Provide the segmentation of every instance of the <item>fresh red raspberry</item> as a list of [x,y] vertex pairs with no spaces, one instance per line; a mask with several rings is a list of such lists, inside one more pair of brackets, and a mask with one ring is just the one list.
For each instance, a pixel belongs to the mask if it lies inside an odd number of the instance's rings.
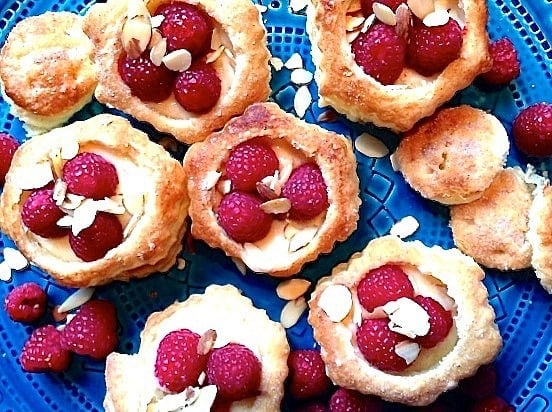
[[72,193],[95,199],[102,199],[106,197],[110,197],[114,195],[119,181],[116,169],[114,165],[99,154],[88,152],[83,152],[66,162],[63,168],[63,179],[67,185],[69,191]]
[[552,155],[552,104],[543,102],[531,105],[522,110],[517,116],[514,121],[512,131],[515,144],[519,150],[528,155],[538,157],[544,157]]
[[377,2],[385,5],[389,7],[394,11],[395,11],[400,4],[406,2],[403,0],[361,0],[361,6],[364,16],[368,16],[372,14],[373,14],[373,4]]
[[356,333],[357,346],[367,361],[375,367],[383,371],[402,371],[408,366],[405,360],[395,353],[395,349],[396,345],[406,340],[405,336],[390,330],[388,324],[389,322],[387,318],[380,318],[376,319],[363,319],[361,324]]
[[47,305],[47,296],[45,292],[37,283],[32,282],[28,282],[17,286],[9,292],[5,299],[5,307],[6,311],[12,320],[19,322],[34,322],[44,315]]
[[217,386],[217,392],[221,397],[232,400],[239,400],[254,396],[258,393],[261,380],[262,367],[260,361],[250,349],[240,344],[234,343],[230,343],[223,347],[215,349],[211,352],[207,364],[207,374],[208,382]]
[[303,349],[299,350],[293,350],[289,355],[287,362],[289,369],[289,389],[292,396],[296,399],[309,399],[321,396],[329,389],[331,382],[325,371],[325,365],[318,350],[310,349]]
[[490,397],[496,393],[497,385],[497,375],[496,370],[493,364],[481,365],[475,375],[464,379],[459,382],[459,388],[462,393],[473,399],[482,399]]
[[8,134],[4,133],[0,133],[0,185],[3,185],[5,181],[5,177],[10,167],[13,156],[19,145],[18,141],[16,140]]
[[178,74],[175,85],[174,90],[175,99],[186,111],[199,114],[207,112],[213,108],[219,99],[221,92],[221,81],[213,65],[200,61],[195,61],[189,69]]
[[146,102],[160,102],[165,100],[171,95],[177,73],[168,69],[165,65],[156,66],[150,59],[148,54],[146,53],[134,59],[125,54],[120,57],[118,63],[118,71],[124,83],[130,88],[131,94]]
[[329,408],[330,412],[379,412],[383,410],[383,402],[375,396],[365,395],[353,390],[342,388],[338,388],[331,397],[329,403]]
[[298,405],[292,410],[295,412],[328,412],[329,410],[328,408],[323,402],[314,400],[303,404]]
[[326,210],[329,204],[328,199],[327,187],[319,167],[313,163],[305,163],[293,170],[289,178],[282,188],[282,196],[288,198],[291,203],[291,208],[289,212],[289,218],[299,220],[307,220],[315,217]]
[[414,23],[409,30],[409,39],[407,47],[407,64],[424,76],[430,76],[443,70],[454,60],[459,56],[463,41],[463,35],[462,30],[458,24],[454,19],[450,19],[445,25],[439,26],[429,27],[424,24],[419,19],[415,19]]
[[471,412],[514,412],[516,409],[509,404],[502,398],[496,395],[477,401],[471,409]]
[[445,339],[449,332],[453,324],[453,318],[451,312],[444,309],[442,305],[432,298],[419,295],[414,298],[415,302],[425,309],[429,316],[430,330],[425,336],[420,336],[416,337],[415,341],[425,348],[432,348]]
[[167,40],[167,50],[172,51],[180,49],[187,49],[194,57],[203,54],[210,49],[211,39],[213,28],[210,18],[205,12],[194,5],[181,1],[162,4],[154,13],[154,15],[163,15],[164,18],[159,28],[163,37]]
[[358,300],[365,309],[371,312],[377,307],[382,306],[389,302],[403,297],[414,298],[414,292],[413,286],[408,277],[400,267],[395,265],[387,264],[375,269],[370,270],[359,283],[357,289]]
[[502,38],[489,44],[489,50],[493,62],[491,70],[480,75],[480,79],[488,85],[498,86],[507,84],[519,76],[520,72],[520,65],[517,52],[512,42],[507,38]]
[[97,260],[105,256],[107,252],[121,244],[123,240],[123,228],[116,215],[104,212],[98,212],[91,226],[84,229],[75,236],[71,231],[69,234],[69,244],[76,256],[86,262]]
[[274,151],[270,146],[259,139],[253,139],[242,143],[237,146],[232,150],[226,163],[226,176],[230,179],[235,190],[250,191],[255,190],[257,182],[261,181],[264,177],[273,175],[275,171],[279,169],[279,161]]
[[55,238],[67,235],[67,229],[57,225],[58,220],[66,214],[58,207],[53,199],[53,189],[42,188],[32,192],[24,203],[21,212],[22,221],[29,230],[37,235],[47,238]]
[[35,329],[24,345],[20,358],[20,363],[23,369],[28,372],[45,372],[49,371],[60,372],[65,371],[69,366],[71,359],[71,353],[62,347],[61,342],[61,333],[52,325],[47,325]]
[[198,354],[198,344],[200,340],[200,335],[187,329],[181,329],[168,333],[160,342],[157,351],[154,371],[160,385],[167,390],[174,393],[182,392],[187,386],[197,386],[199,376],[205,369],[209,355]]
[[377,22],[368,30],[364,33],[361,32],[351,45],[351,49],[357,64],[362,68],[364,72],[377,80],[384,85],[393,84],[399,77],[405,65],[406,47],[407,49],[406,40],[397,34],[396,28],[383,23]]
[[117,333],[118,325],[115,305],[108,301],[98,299],[94,299],[87,302],[80,307],[73,318],[68,322],[62,332],[61,339],[61,343],[64,348],[80,355],[87,355],[94,359],[105,359],[116,347],[118,343],[118,337]]
[[219,205],[217,213],[218,221],[220,225],[233,240],[240,243],[254,242],[264,238],[270,229],[272,222],[272,217],[264,212],[260,207],[262,201],[257,197],[248,193],[236,191],[226,194],[222,199]]

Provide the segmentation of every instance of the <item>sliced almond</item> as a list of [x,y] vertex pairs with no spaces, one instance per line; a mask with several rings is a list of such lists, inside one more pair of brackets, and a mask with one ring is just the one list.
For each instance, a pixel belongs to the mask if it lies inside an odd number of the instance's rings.
[[399,36],[406,38],[409,30],[411,19],[411,11],[405,3],[401,3],[397,8],[395,12],[397,24],[396,25],[396,31]]
[[261,203],[260,207],[265,213],[272,214],[277,214],[286,213],[290,210],[291,206],[291,201],[287,198],[278,198],[274,199]]
[[3,251],[4,256],[4,260],[11,269],[17,271],[22,270],[28,267],[29,263],[27,259],[19,250],[9,247],[5,247]]
[[91,226],[95,219],[96,215],[98,211],[97,207],[97,203],[92,199],[84,199],[80,205],[75,209],[74,208],[73,219],[71,230],[73,235],[76,236],[83,230]]
[[214,62],[223,54],[225,47],[222,45],[221,45],[214,51],[206,55],[206,63],[210,63]]
[[14,175],[14,180],[21,190],[30,190],[42,188],[55,179],[51,167],[50,162],[43,162],[21,168],[15,169]]
[[150,49],[157,45],[160,41],[164,39],[161,33],[158,29],[153,29],[149,45],[148,46]]
[[119,198],[117,202],[115,197],[113,198],[106,198],[95,201],[96,206],[96,210],[113,214],[120,215],[125,214],[126,210],[122,203],[122,198]]
[[396,26],[396,17],[394,11],[388,6],[382,3],[374,2],[373,5],[373,11],[375,15],[379,20],[385,24],[392,26]]
[[138,16],[128,18],[124,23],[121,34],[121,43],[126,53],[132,58],[137,58],[148,48],[152,34],[152,27],[150,21],[149,15],[136,15]]
[[449,21],[450,17],[447,10],[441,10],[436,10],[430,13],[423,18],[423,24],[428,27],[436,27],[445,25]]
[[208,191],[215,187],[215,186],[219,180],[222,174],[221,172],[214,171],[210,171],[205,174],[205,175],[204,179],[202,181],[200,186],[200,190],[204,191]]
[[313,240],[316,235],[318,231],[318,227],[305,227],[300,230],[290,238],[290,242],[289,249],[290,252],[295,252],[299,250],[307,245]]
[[207,355],[211,350],[214,346],[217,336],[217,332],[213,329],[209,329],[204,333],[202,334],[198,342],[197,349],[197,353],[200,355]]
[[128,192],[123,194],[122,200],[122,204],[127,211],[132,215],[141,215],[144,210],[145,198],[143,193],[132,192]]
[[167,50],[167,43],[166,39],[162,38],[150,49],[150,59],[154,65],[160,67],[163,62],[163,58],[165,57]]
[[429,315],[423,307],[410,298],[402,297],[398,299],[387,303],[382,308],[388,316],[390,320],[389,327],[392,331],[396,332],[408,337],[413,338],[417,336],[425,336],[430,330]]
[[191,54],[188,50],[184,49],[179,49],[171,52],[164,56],[162,60],[165,65],[169,70],[181,72],[186,71],[190,67],[192,60]]
[[346,31],[350,32],[360,28],[360,26],[364,23],[365,19],[363,16],[349,15],[346,16],[345,27]]
[[9,282],[11,280],[12,276],[12,270],[7,263],[8,262],[3,261],[1,262],[0,263],[0,280],[5,282]]
[[298,53],[293,53],[288,60],[284,63],[284,67],[290,70],[301,68],[303,68],[303,60],[302,56]]
[[255,6],[260,13],[263,13],[267,11],[268,9],[269,8],[265,5],[259,4],[255,4]]
[[83,196],[70,193],[66,193],[65,198],[61,206],[62,209],[66,211],[72,211],[78,207],[82,202],[85,198]]
[[349,44],[350,44],[360,35],[361,31],[359,28],[358,30],[352,31],[346,33],[346,39]]
[[290,0],[289,3],[290,10],[294,13],[300,12],[302,10],[306,8],[308,4],[308,0]]
[[284,66],[284,64],[282,60],[278,57],[271,57],[269,61],[272,66],[276,71],[280,71]]
[[141,217],[142,216],[138,214],[134,214],[128,222],[125,227],[123,231],[123,238],[126,239],[135,228],[137,225]]
[[361,32],[364,33],[366,33],[370,27],[374,24],[376,18],[375,14],[372,14],[368,16],[364,22],[364,23],[361,28]]
[[62,313],[68,312],[76,308],[81,306],[90,300],[95,290],[93,287],[88,287],[84,288],[80,288],[73,293],[61,304],[57,307],[57,312]]
[[298,321],[301,316],[307,308],[307,304],[304,297],[299,297],[298,299],[292,300],[287,302],[284,306],[281,313],[280,318],[280,322],[285,329],[289,328],[295,325]]
[[58,207],[62,205],[66,195],[67,191],[67,183],[62,180],[58,178],[54,186],[53,193],[52,197]]
[[397,344],[394,349],[395,353],[400,357],[404,359],[407,365],[412,364],[417,358],[421,350],[420,345],[415,342],[407,341],[406,340]]
[[402,239],[414,234],[419,227],[419,222],[412,216],[406,216],[398,221],[392,226],[390,230],[390,234],[397,236]]
[[161,14],[156,15],[152,16],[151,15],[150,22],[151,26],[155,29],[160,27],[163,22],[165,18],[165,16]]
[[65,160],[69,160],[74,158],[75,157],[76,157],[79,152],[80,147],[78,141],[77,141],[73,139],[66,139],[60,147],[60,153],[61,159]]
[[312,97],[310,92],[307,86],[300,86],[297,91],[294,97],[294,109],[296,113],[299,118],[303,118],[305,115],[307,110],[312,102]]
[[278,195],[270,186],[273,180],[272,176],[268,176],[270,183],[268,184],[262,181],[261,182],[257,182],[256,187],[256,189],[260,196],[265,199],[273,200],[278,198]]
[[353,301],[351,292],[347,286],[339,284],[330,285],[323,290],[318,301],[318,305],[326,314],[331,321],[336,323],[340,322],[347,317],[353,307]]
[[422,20],[429,14],[434,11],[434,2],[426,0],[407,0],[407,4],[410,9],[415,16]]
[[395,171],[396,172],[400,170],[400,167],[398,163],[397,158],[394,152],[390,156],[390,161],[393,171]]
[[65,215],[56,222],[57,226],[62,227],[68,228],[72,227],[73,223],[73,216],[71,215]]
[[305,85],[310,83],[313,79],[313,74],[307,70],[300,68],[298,69],[294,69],[291,73],[290,79],[292,83],[296,84],[297,85]]
[[180,270],[184,270],[186,266],[186,260],[182,258],[178,258],[177,261],[177,269]]
[[356,138],[354,143],[357,150],[361,153],[368,157],[381,158],[385,156],[390,152],[386,145],[377,138],[372,135],[368,133],[363,133]]
[[230,192],[232,188],[232,184],[230,180],[228,179],[222,179],[217,182],[216,187],[219,192],[224,195],[230,193]]
[[233,257],[232,260],[240,273],[245,276],[247,272],[247,268],[243,261],[241,259]]
[[279,298],[286,300],[293,300],[298,298],[304,295],[307,291],[311,284],[310,280],[298,278],[293,278],[280,282],[276,288],[276,292]]
[[318,115],[317,120],[319,122],[333,122],[337,120],[337,115],[335,111],[330,109],[331,110],[326,110],[322,112]]

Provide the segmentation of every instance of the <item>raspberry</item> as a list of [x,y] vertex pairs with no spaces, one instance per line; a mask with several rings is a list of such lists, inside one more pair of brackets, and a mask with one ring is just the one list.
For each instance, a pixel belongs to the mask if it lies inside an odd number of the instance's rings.
[[459,382],[459,388],[462,393],[474,399],[483,399],[491,396],[496,393],[497,385],[497,374],[493,364],[481,365],[475,375],[464,379]]
[[290,218],[298,220],[307,220],[315,217],[326,210],[329,204],[328,201],[327,187],[319,167],[313,163],[306,163],[293,170],[289,178],[282,188],[282,196],[288,198],[292,204],[289,213]]
[[62,347],[60,342],[61,334],[53,325],[48,325],[36,328],[24,345],[20,358],[20,362],[23,369],[28,372],[44,372],[48,371],[61,372],[68,368],[71,360],[71,353]]
[[207,365],[207,372],[208,382],[217,386],[217,392],[221,397],[232,400],[239,400],[254,396],[258,393],[261,377],[261,363],[253,352],[248,348],[240,344],[230,343],[223,347],[215,349],[211,352]]
[[329,389],[331,382],[325,372],[325,365],[318,350],[311,349],[311,350],[304,349],[302,350],[295,350],[290,353],[287,363],[289,368],[289,389],[292,396],[297,399],[302,399],[315,398],[321,396]]
[[500,86],[508,83],[518,77],[520,73],[520,64],[518,58],[517,52],[512,42],[507,38],[503,38],[489,44],[489,50],[493,62],[491,70],[485,73],[481,74],[479,78],[488,85]]
[[105,256],[107,252],[121,244],[123,239],[123,229],[121,224],[115,215],[104,212],[98,212],[91,226],[82,230],[78,235],[74,235],[71,231],[69,234],[69,244],[76,256],[86,262],[97,260]]
[[187,70],[178,74],[175,85],[174,90],[175,97],[178,103],[188,112],[201,114],[207,112],[213,108],[219,99],[221,92],[221,81],[214,66],[200,61],[193,62],[191,67]]
[[541,102],[530,106],[522,110],[514,120],[512,132],[515,144],[519,150],[528,155],[538,157],[544,157],[552,155],[552,104]]
[[180,2],[167,3],[162,5],[155,11],[154,15],[163,15],[164,18],[159,28],[163,37],[167,40],[167,50],[172,51],[180,49],[186,49],[194,56],[201,55],[210,49],[213,26],[208,15],[196,6],[191,4],[179,1]]
[[5,133],[0,133],[0,185],[3,185],[5,181],[5,177],[10,167],[13,156],[19,145],[18,141],[9,135]]
[[323,403],[320,401],[313,400],[315,401],[310,401],[307,403],[297,405],[293,405],[295,406],[292,410],[292,411],[297,412],[328,412],[329,410],[327,406]]
[[405,65],[406,47],[406,40],[397,34],[395,27],[382,23],[377,22],[369,30],[364,33],[361,32],[351,45],[351,49],[356,62],[366,73],[385,85],[392,84],[398,79]]
[[458,57],[463,43],[462,30],[458,24],[454,19],[449,19],[445,25],[432,27],[428,27],[416,18],[414,23],[409,30],[409,41],[407,47],[407,64],[424,76],[430,76],[439,72],[446,68],[446,66]]
[[199,377],[206,367],[208,356],[199,354],[198,351],[199,335],[187,329],[180,329],[169,333],[160,341],[156,356],[155,367],[155,374],[161,386],[170,392],[177,393],[182,392],[187,386],[197,386]]
[[442,305],[432,298],[419,295],[414,298],[414,301],[425,309],[429,316],[430,330],[425,336],[418,336],[415,341],[425,348],[432,348],[445,339],[449,332],[453,324],[453,320],[451,312],[444,309]]
[[353,390],[342,388],[338,388],[331,397],[329,403],[329,408],[330,412],[379,412],[383,410],[383,402],[378,398],[373,396],[365,395]]
[[388,324],[387,318],[379,318],[377,319],[364,319],[361,324],[356,333],[357,346],[367,361],[377,368],[384,371],[403,371],[407,366],[406,361],[395,353],[395,346],[402,341],[407,340],[404,336],[390,330]]
[[219,224],[234,241],[241,243],[250,242],[254,242],[264,238],[270,229],[272,221],[272,217],[264,212],[260,209],[261,200],[253,195],[243,192],[236,191],[228,194],[223,197],[219,205],[217,213]]
[[255,190],[257,182],[261,181],[264,177],[273,175],[275,171],[279,169],[279,160],[272,148],[258,139],[255,139],[241,143],[232,150],[226,163],[226,175],[231,180],[233,188],[237,190],[250,191]]
[[372,14],[373,14],[373,4],[377,2],[385,5],[389,7],[394,11],[395,11],[400,4],[406,2],[403,0],[361,0],[361,6],[364,16],[368,16]]
[[124,54],[119,58],[118,65],[118,71],[124,83],[130,88],[131,94],[146,102],[160,102],[167,99],[172,93],[174,83],[177,73],[170,70],[163,65],[157,66],[152,62],[147,53],[134,59]]
[[63,179],[66,183],[69,191],[72,193],[95,199],[102,199],[114,195],[118,184],[118,178],[117,171],[113,164],[100,155],[88,152],[83,152],[66,162],[63,168]]
[[49,238],[54,238],[61,237],[67,234],[67,229],[57,225],[57,221],[62,218],[65,214],[56,204],[53,198],[53,189],[48,189],[44,188],[32,192],[26,200],[23,205],[21,213],[21,217],[24,224],[30,231],[42,237]]
[[17,286],[9,292],[5,299],[5,309],[12,320],[20,322],[34,322],[45,314],[47,303],[47,296],[44,290],[37,284],[33,282],[28,282]]
[[412,298],[414,295],[414,289],[408,277],[399,266],[388,264],[369,271],[359,283],[357,289],[357,293],[359,301],[364,308],[371,313],[375,308],[402,297],[407,297]]
[[470,411],[474,412],[514,412],[516,408],[514,408],[503,399],[501,397],[494,395],[481,400],[477,401]]
[[118,325],[115,307],[110,301],[95,299],[89,301],[82,305],[71,320],[66,325],[62,332],[61,339],[61,343],[64,348],[80,355],[86,355],[96,359],[105,359],[116,347],[118,343],[118,337],[117,333]]

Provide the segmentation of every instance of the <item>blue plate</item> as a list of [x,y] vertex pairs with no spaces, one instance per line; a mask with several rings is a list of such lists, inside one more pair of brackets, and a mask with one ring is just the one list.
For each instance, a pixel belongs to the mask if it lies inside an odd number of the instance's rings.
[[[498,393],[520,411],[549,411],[552,400],[552,327],[552,299],[542,288],[531,270],[512,273],[489,271],[485,281],[505,346],[495,362],[499,376]],[[148,315],[164,308],[177,299],[183,300],[191,293],[200,292],[211,283],[231,283],[236,285],[260,307],[265,308],[272,319],[277,320],[284,303],[273,293],[277,281],[265,276],[242,276],[229,258],[200,242],[195,241],[181,255],[188,262],[184,270],[173,269],[168,273],[129,283],[116,283],[96,289],[97,296],[109,299],[117,305],[121,329],[119,352],[135,353],[139,346],[139,334]],[[457,94],[450,104],[466,103],[493,112],[510,132],[513,119],[522,107],[540,101],[552,100],[552,48],[547,38],[552,38],[551,0],[535,0],[523,3],[519,0],[489,0],[489,32],[492,40],[507,36],[515,43],[521,62],[521,75],[516,81],[499,91],[485,92],[473,86]],[[391,168],[389,157],[374,159],[357,153],[362,201],[361,216],[358,229],[347,242],[338,245],[332,253],[305,267],[301,274],[314,280],[328,273],[331,268],[365,246],[369,240],[388,233],[395,221],[412,214],[422,224],[413,237],[429,245],[453,246],[448,220],[448,209],[420,198]],[[34,328],[11,322],[4,310],[0,310],[0,410],[17,412],[70,410],[77,411],[101,411],[105,388],[103,377],[104,363],[76,356],[68,372],[60,374],[28,374],[23,372],[18,362],[19,351]],[[271,52],[285,61],[296,51],[303,56],[307,69],[314,70],[310,57],[310,44],[305,32],[305,12],[291,13],[287,0],[256,0],[269,7],[264,16]],[[94,0],[60,0],[51,2],[30,0],[3,0],[0,24],[2,43],[15,23],[26,17],[48,11],[68,10],[83,13]],[[27,271],[16,273],[10,283],[0,282],[0,296],[4,297],[15,285],[32,280],[44,286],[53,305],[61,303],[72,291],[57,285],[38,269],[31,266]],[[365,130],[377,136],[393,151],[398,141],[397,136],[369,125],[358,125],[340,118],[336,123],[321,123],[324,127],[354,138]],[[293,96],[297,87],[289,82],[289,71],[274,72],[272,83],[273,99],[285,109],[293,113]],[[311,330],[304,317],[287,332],[292,348],[314,348]],[[0,108],[1,129],[24,141],[25,135],[19,121],[9,114],[7,104],[2,100]],[[552,162],[526,158],[512,147],[507,165],[525,165],[532,162],[539,171],[551,170]],[[107,109],[93,101],[75,117],[82,120]],[[314,123],[321,112],[315,101],[306,112],[305,120]],[[3,235],[0,239],[0,250],[14,244]],[[182,145],[174,155],[180,158],[187,148]],[[318,95],[313,82],[309,87],[313,96]],[[157,135],[150,128],[153,140]]]

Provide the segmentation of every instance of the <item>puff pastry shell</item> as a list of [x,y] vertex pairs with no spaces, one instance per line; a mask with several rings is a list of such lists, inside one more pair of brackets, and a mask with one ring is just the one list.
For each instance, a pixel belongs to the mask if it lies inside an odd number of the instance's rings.
[[533,253],[531,263],[540,282],[544,288],[548,293],[552,294],[552,234],[550,230],[550,224],[552,217],[552,188],[549,183],[537,190],[535,198],[529,212],[529,227],[528,238],[533,249]]
[[283,383],[288,374],[287,359],[290,350],[283,327],[278,323],[270,320],[265,311],[254,307],[250,299],[245,297],[232,285],[211,285],[205,289],[204,294],[192,294],[186,301],[174,303],[164,310],[150,315],[141,334],[141,343],[138,353],[134,355],[111,353],[106,360],[106,380],[107,392],[104,402],[105,409],[109,412],[133,411],[138,412],[156,412],[155,403],[148,407],[160,390],[154,374],[154,367],[158,345],[162,338],[172,331],[186,328],[201,335],[209,329],[214,329],[217,333],[216,348],[230,342],[240,343],[252,350],[262,363],[262,373],[259,396],[232,403],[230,411],[279,411],[284,390]]
[[[487,299],[488,293],[482,282],[485,273],[473,260],[455,249],[445,250],[438,246],[428,247],[418,241],[405,242],[394,236],[385,236],[371,241],[363,251],[354,255],[348,262],[336,266],[329,277],[321,278],[309,302],[310,310],[308,320],[314,329],[314,338],[321,346],[321,354],[326,364],[328,376],[338,385],[365,393],[379,396],[386,400],[411,405],[426,405],[434,401],[439,394],[455,387],[460,379],[474,374],[478,367],[493,360],[503,344],[495,321],[495,314]],[[408,373],[408,369],[401,374],[386,373],[370,365],[351,343],[355,328],[353,321],[357,315],[353,312],[340,322],[332,322],[323,308],[319,306],[320,298],[325,289],[334,285],[345,285],[355,296],[357,285],[367,271],[388,263],[415,268],[421,273],[436,278],[446,286],[448,296],[452,298],[456,305],[454,321],[458,339],[448,353],[430,363],[427,368]],[[361,310],[355,303],[352,312]]]
[[[132,127],[126,119],[108,114],[101,114],[84,121],[80,121],[35,137],[23,144],[15,153],[0,200],[0,226],[3,232],[13,239],[20,250],[27,258],[48,273],[60,284],[79,287],[104,284],[113,281],[146,276],[154,272],[167,270],[176,262],[176,256],[181,250],[181,240],[186,228],[185,222],[189,201],[186,191],[186,181],[183,169],[178,161],[174,159],[159,145],[149,140],[146,134]],[[34,172],[34,166],[51,164],[53,154],[65,145],[77,141],[80,151],[90,151],[100,154],[110,160],[117,169],[119,177],[118,191],[122,194],[123,200],[141,199],[142,207],[133,208],[127,207],[126,217],[129,223],[134,213],[135,224],[120,245],[108,251],[103,258],[86,263],[74,255],[69,246],[67,236],[60,239],[45,239],[30,232],[23,223],[20,215],[23,201],[28,192],[20,188],[22,172]]]

